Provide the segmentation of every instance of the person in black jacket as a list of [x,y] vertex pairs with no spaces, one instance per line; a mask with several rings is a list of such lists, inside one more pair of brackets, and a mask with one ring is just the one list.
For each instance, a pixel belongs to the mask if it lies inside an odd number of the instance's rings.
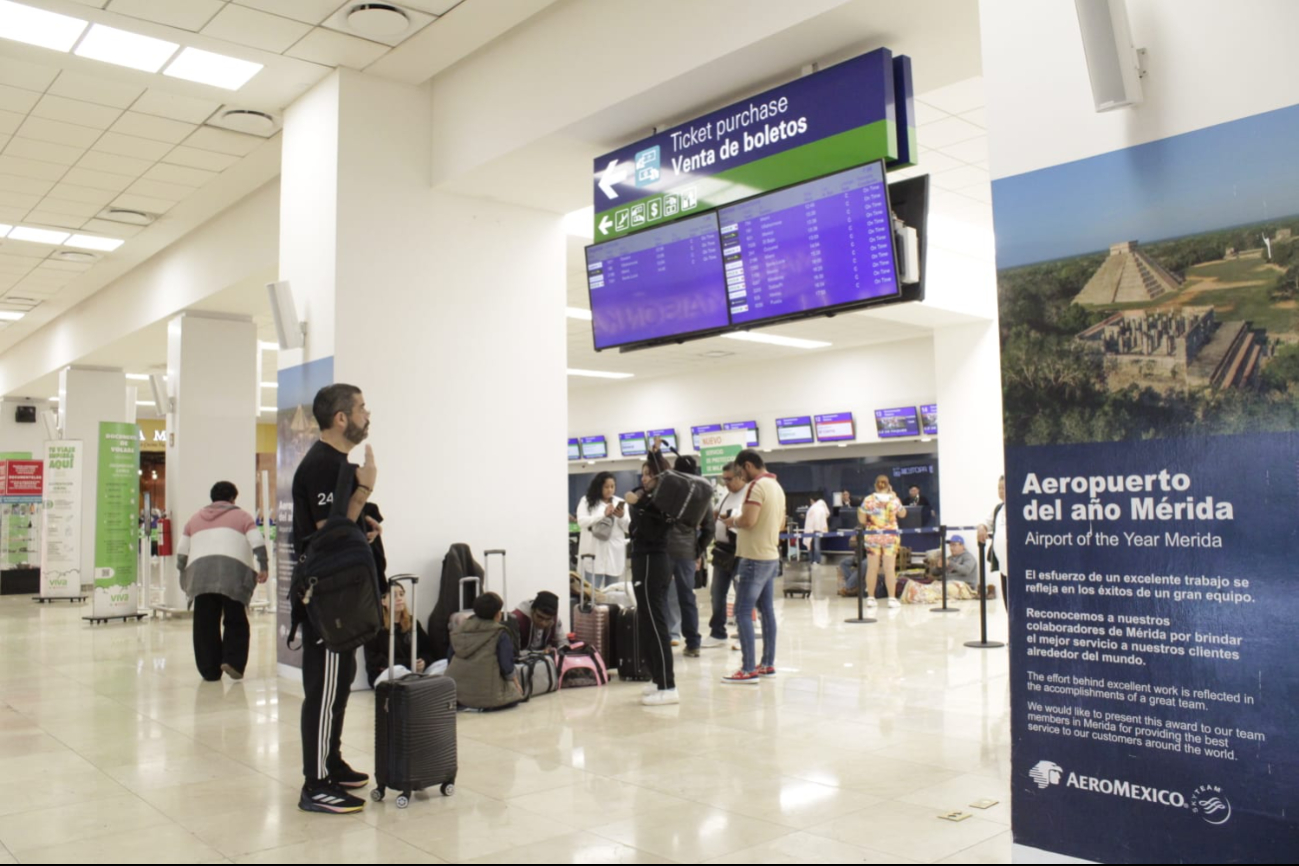
[[413,628],[416,641],[417,658],[415,672],[423,673],[434,661],[429,638],[422,626],[415,620],[407,607],[405,587],[399,584],[393,587],[383,599],[384,629],[366,643],[364,649],[367,677],[372,688],[381,679],[386,677],[389,666],[389,639],[394,620],[397,628],[393,663],[395,677],[399,678],[410,673],[411,641]]
[[[668,550],[673,576],[673,588],[668,594],[669,630],[675,644],[678,635],[685,640],[684,656],[699,657],[702,639],[699,629],[700,619],[696,595],[696,575],[703,566],[702,561],[705,553],[714,540],[714,524],[711,513],[706,513],[698,526],[689,526],[683,523],[674,523],[668,539]],[[677,457],[674,469],[678,472],[697,476],[701,474],[698,462],[692,455]]]
[[630,531],[633,587],[637,605],[637,628],[642,636],[645,659],[652,673],[653,682],[646,687],[642,702],[647,707],[680,703],[675,683],[668,625],[668,593],[673,581],[672,567],[668,552],[668,540],[672,525],[669,517],[655,506],[652,495],[657,483],[657,476],[667,467],[656,443],[648,461],[642,465],[642,486],[623,497],[631,507]]

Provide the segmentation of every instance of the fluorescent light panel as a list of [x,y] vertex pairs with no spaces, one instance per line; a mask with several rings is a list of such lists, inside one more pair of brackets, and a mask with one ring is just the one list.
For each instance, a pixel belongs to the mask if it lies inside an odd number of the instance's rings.
[[7,321],[17,321],[21,319],[25,316],[26,313],[14,311],[0,311],[0,320]]
[[576,307],[566,307],[566,314],[568,318],[585,320],[588,321],[592,320],[592,313],[590,310]]
[[269,388],[273,389],[278,388],[278,382],[262,382],[261,385],[262,388]]
[[155,74],[159,71],[175,53],[180,46],[176,43],[166,41],[95,23],[74,51],[76,55]]
[[16,41],[62,52],[69,51],[87,27],[87,21],[5,0],[0,0],[0,38]]
[[125,378],[129,380],[140,381],[149,381],[150,377],[148,374],[131,374],[127,373],[129,374],[125,374]]
[[261,406],[261,412],[270,413],[274,413],[278,411],[278,407],[274,406]]
[[812,349],[828,347],[833,344],[826,342],[742,331],[720,335],[725,338],[750,342],[760,343],[797,348]]
[[108,252],[114,251],[123,244],[123,240],[113,238],[74,234],[66,241],[64,245],[72,247]]
[[165,70],[164,75],[233,91],[241,88],[263,68],[262,64],[243,60],[187,46]]
[[56,245],[62,244],[70,236],[70,232],[24,227],[19,226],[12,229],[8,235],[9,239]]
[[632,378],[634,374],[602,371],[598,371],[568,368],[566,373],[570,376],[589,377],[597,378],[618,379]]
[[13,227],[10,225],[0,224],[0,238],[3,238]]
[[259,348],[263,351],[279,351],[279,346],[278,342],[272,341],[259,341]]

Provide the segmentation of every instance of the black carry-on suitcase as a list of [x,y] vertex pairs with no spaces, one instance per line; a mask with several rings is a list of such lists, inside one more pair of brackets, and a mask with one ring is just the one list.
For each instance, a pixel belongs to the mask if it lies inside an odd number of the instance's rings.
[[648,664],[643,655],[641,639],[637,618],[637,608],[633,606],[620,608],[613,627],[616,633],[613,640],[617,653],[618,676],[620,680],[644,682],[652,680],[652,674]]
[[[376,684],[375,786],[371,795],[375,801],[382,801],[388,788],[401,792],[396,801],[398,808],[406,808],[414,791],[439,786],[444,797],[453,795],[458,767],[456,721],[457,699],[455,682],[449,678],[412,673],[400,679],[394,679],[395,631],[390,628],[388,676]],[[390,587],[406,581],[411,587],[409,610],[417,610],[415,591],[419,578],[413,575],[398,575],[389,580]],[[417,658],[417,634],[411,634],[412,657],[410,669],[414,672]]]

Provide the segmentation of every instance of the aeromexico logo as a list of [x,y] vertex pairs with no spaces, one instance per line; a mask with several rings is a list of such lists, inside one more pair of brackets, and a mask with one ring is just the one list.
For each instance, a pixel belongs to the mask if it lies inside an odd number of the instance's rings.
[[1059,785],[1099,794],[1153,803],[1179,809],[1189,809],[1208,823],[1218,825],[1228,823],[1232,813],[1230,802],[1219,786],[1203,785],[1196,789],[1189,801],[1182,793],[1134,783],[1129,781],[1088,776],[1066,771],[1057,763],[1043,759],[1030,768],[1029,775],[1041,791]]

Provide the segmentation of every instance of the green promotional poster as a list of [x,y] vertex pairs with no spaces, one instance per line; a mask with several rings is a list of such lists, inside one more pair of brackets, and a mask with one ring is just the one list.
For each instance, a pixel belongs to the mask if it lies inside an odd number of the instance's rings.
[[99,446],[94,570],[94,617],[134,616],[138,612],[137,557],[136,536],[139,508],[139,436],[136,424],[101,422],[99,430]]
[[740,452],[746,447],[747,433],[741,430],[727,430],[700,434],[700,459],[703,476],[720,476],[725,465],[733,461]]

